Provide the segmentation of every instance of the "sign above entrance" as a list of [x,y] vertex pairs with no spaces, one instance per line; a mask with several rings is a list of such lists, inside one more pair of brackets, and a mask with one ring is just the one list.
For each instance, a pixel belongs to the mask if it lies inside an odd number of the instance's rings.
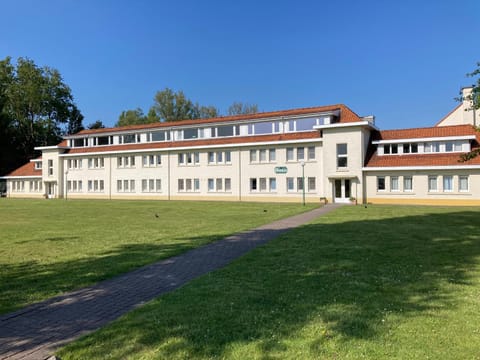
[[288,171],[287,167],[283,166],[277,166],[279,167],[275,167],[275,174],[286,174]]

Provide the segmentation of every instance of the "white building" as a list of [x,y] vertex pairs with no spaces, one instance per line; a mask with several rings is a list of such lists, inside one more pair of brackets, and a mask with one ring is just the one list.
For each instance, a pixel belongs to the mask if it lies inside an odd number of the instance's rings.
[[121,199],[174,199],[246,201],[318,202],[352,202],[463,204],[480,204],[480,157],[460,163],[461,155],[479,146],[479,135],[472,126],[473,116],[469,125],[465,124],[464,109],[468,104],[461,104],[460,110],[453,112],[433,128],[379,131],[375,126],[373,117],[360,117],[344,105],[337,105],[207,119],[83,131],[66,137],[64,141],[56,146],[37,148],[43,152],[41,156],[7,175],[7,195],[11,197],[51,197]]

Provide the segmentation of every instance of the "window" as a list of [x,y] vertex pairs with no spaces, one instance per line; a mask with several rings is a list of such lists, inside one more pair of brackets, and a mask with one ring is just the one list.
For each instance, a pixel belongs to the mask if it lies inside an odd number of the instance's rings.
[[385,181],[385,177],[383,176],[378,176],[377,179],[377,191],[384,191],[386,190]]
[[266,157],[267,151],[266,149],[260,149],[259,154],[259,160],[260,162],[264,162],[266,161]]
[[149,179],[149,190],[150,192],[154,192],[155,190],[155,179]]
[[459,176],[459,191],[461,192],[465,192],[469,191],[469,177],[467,176]]
[[316,189],[316,178],[314,177],[308,177],[308,191],[315,191]]
[[35,169],[38,170],[42,169],[42,162],[35,162]]
[[156,186],[156,191],[159,192],[161,191],[161,179],[157,179],[155,180]]
[[215,183],[214,185],[214,179],[210,178],[208,180],[208,191],[214,191],[215,188],[214,187]]
[[231,152],[229,151],[225,151],[225,162],[227,163],[231,163]]
[[231,179],[229,178],[225,178],[225,191],[231,191]]
[[269,152],[269,162],[275,162],[276,160],[276,150],[274,149],[270,149]]
[[198,136],[198,130],[196,129],[185,129],[183,130],[184,134],[184,139],[196,139]]
[[391,147],[391,153],[394,154],[398,154],[398,144],[392,144]]
[[164,141],[169,139],[168,132],[162,131],[155,131],[157,132],[152,132],[150,136],[151,137],[151,141]]
[[445,151],[448,152],[453,152],[454,150],[454,143],[452,142],[446,142],[445,145]]
[[305,119],[300,119],[296,120],[296,131],[303,131],[312,130],[315,125],[317,125],[317,119],[315,118],[309,118]]
[[185,190],[184,185],[184,179],[178,179],[178,191],[183,191]]
[[262,191],[266,191],[267,189],[267,179],[265,178],[260,178],[259,181],[259,190]]
[[142,179],[142,192],[147,192],[148,190],[148,183],[147,179]]
[[297,191],[299,191],[303,190],[303,178],[301,177],[297,177]]
[[88,190],[89,192],[93,191],[93,182],[92,180],[88,180]]
[[314,146],[310,146],[309,148],[308,146],[308,160],[314,160],[316,156],[315,152],[315,148]]
[[437,191],[437,176],[429,176],[428,179],[428,191],[433,192]]
[[273,132],[273,123],[271,122],[262,122],[260,123],[256,123],[254,124],[255,130],[255,134],[269,134]]
[[195,178],[194,181],[194,191],[199,191],[200,189],[200,180],[197,178]]
[[221,178],[217,178],[216,181],[216,191],[222,191],[223,187],[223,179]]
[[286,152],[287,161],[293,161],[294,159],[294,149],[292,148],[288,148],[287,147]]
[[208,152],[208,163],[215,163],[215,153],[213,152]]
[[142,191],[143,192],[161,192],[161,179],[142,179],[141,183]]
[[412,191],[413,189],[413,184],[412,177],[410,176],[404,176],[403,181],[403,185],[404,191]]
[[179,154],[178,155],[178,164],[184,164],[185,162],[185,154],[181,153]]
[[127,144],[128,143],[135,143],[136,139],[136,138],[135,134],[127,134],[120,137],[121,143]]
[[271,192],[273,192],[277,190],[276,179],[277,178],[269,178],[269,188]]
[[256,162],[257,160],[257,150],[252,149],[251,151],[250,149],[250,162]]
[[390,179],[390,191],[399,191],[399,180],[398,176],[391,176]]
[[218,128],[217,126],[217,131],[218,137],[234,136],[234,126],[219,126]]
[[298,147],[297,150],[297,161],[301,161],[304,160],[304,148],[302,147]]
[[48,174],[49,176],[53,176],[53,160],[49,159],[51,160],[48,160]]
[[97,140],[97,145],[101,146],[102,145],[109,145],[109,137],[107,136],[101,136],[103,137],[98,137]]
[[223,153],[220,151],[218,151],[217,154],[217,163],[222,163],[223,161]]
[[346,168],[348,164],[347,157],[347,144],[345,143],[341,144],[337,144],[337,168]]
[[250,191],[256,191],[258,190],[257,185],[257,179],[255,178],[250,178]]
[[391,146],[389,144],[385,144],[384,147],[384,154],[390,154],[391,152]]
[[443,191],[448,192],[452,192],[453,190],[453,176],[450,175],[446,176],[444,174],[443,179]]
[[286,178],[287,186],[287,191],[294,191],[294,179],[295,178],[289,177]]
[[128,180],[124,180],[123,183],[123,189],[125,192],[129,191],[129,182]]

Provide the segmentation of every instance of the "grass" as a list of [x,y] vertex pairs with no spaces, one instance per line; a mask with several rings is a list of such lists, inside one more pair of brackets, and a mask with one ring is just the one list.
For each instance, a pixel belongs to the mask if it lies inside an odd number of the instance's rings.
[[161,297],[130,313],[108,326],[67,346],[59,352],[61,359],[205,359],[209,358],[246,359],[480,359],[480,210],[476,208],[454,208],[371,206],[367,208],[350,206],[341,208],[309,224],[284,235],[244,256],[225,268],[202,277],[178,290]]
[[197,202],[123,201],[85,201],[0,199],[0,313],[5,313],[69,290],[85,286],[158,260],[172,256],[239,231],[249,229],[312,208],[313,205],[287,204]]

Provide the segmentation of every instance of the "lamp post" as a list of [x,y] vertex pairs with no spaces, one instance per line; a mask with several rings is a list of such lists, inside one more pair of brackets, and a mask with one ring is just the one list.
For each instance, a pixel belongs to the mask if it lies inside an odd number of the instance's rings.
[[305,172],[304,174],[305,162],[303,161],[301,161],[302,171],[302,194],[303,206],[305,206]]

